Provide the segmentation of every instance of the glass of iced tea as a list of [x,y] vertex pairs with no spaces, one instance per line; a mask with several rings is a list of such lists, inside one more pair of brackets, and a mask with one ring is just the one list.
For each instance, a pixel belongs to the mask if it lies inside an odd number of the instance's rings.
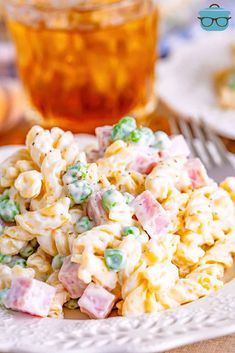
[[76,132],[93,132],[96,125],[111,124],[126,114],[132,114],[137,117],[146,117],[156,108],[155,79],[155,66],[157,55],[157,34],[158,14],[156,0],[9,0],[5,0],[5,6],[8,18],[8,24],[16,46],[19,73],[30,101],[32,105],[42,118],[43,125],[48,127],[57,125],[65,129],[70,129]]

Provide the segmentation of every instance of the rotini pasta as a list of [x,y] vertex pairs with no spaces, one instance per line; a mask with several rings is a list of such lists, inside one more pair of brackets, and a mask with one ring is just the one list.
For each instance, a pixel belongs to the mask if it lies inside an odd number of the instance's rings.
[[6,227],[3,232],[3,233],[0,237],[0,253],[4,255],[14,255],[18,254],[23,247],[30,241],[34,238],[34,236],[23,229],[19,226],[13,226],[11,227]]
[[23,267],[17,265],[12,268],[8,267],[10,266],[0,264],[0,290],[6,288],[10,288],[12,280],[16,278],[34,278],[34,276],[35,274],[33,269],[31,268],[21,268]]
[[36,171],[37,170],[33,170],[31,171],[21,172],[15,181],[14,185],[16,190],[17,190],[22,198],[28,199],[37,197],[40,194],[42,185],[42,174]]
[[22,215],[16,216],[16,222],[24,229],[28,232],[34,235],[45,235],[46,231],[51,231],[61,227],[65,224],[70,220],[70,216],[68,212],[70,203],[69,199],[65,197],[59,200],[51,205],[36,211],[29,212]]
[[[156,313],[196,300],[217,290],[223,285],[224,271],[232,265],[235,252],[235,177],[229,177],[220,186],[209,178],[200,160],[190,158],[188,149],[182,136],[169,137],[163,132],[155,133],[148,128],[137,128],[134,118],[126,117],[115,125],[97,128],[98,149],[81,151],[79,143],[73,135],[58,128],[47,130],[35,125],[29,132],[26,139],[26,148],[20,150],[0,165],[0,290],[7,291],[5,306],[35,315],[62,318],[64,305],[68,308],[78,308],[92,318],[106,318],[113,308],[117,308],[119,315],[130,317],[146,313]],[[15,295],[22,296],[16,304],[10,302]],[[21,289],[17,294],[15,288]]]
[[36,250],[37,251],[27,258],[27,266],[35,271],[35,278],[42,280],[46,280],[49,275],[52,271],[51,262],[51,257],[46,253],[40,247]]
[[35,169],[34,168],[34,163],[31,161],[29,151],[26,149],[21,149],[15,153],[4,162],[2,164],[0,167],[0,187],[4,188],[8,188],[13,186],[16,179],[20,173],[26,171]]

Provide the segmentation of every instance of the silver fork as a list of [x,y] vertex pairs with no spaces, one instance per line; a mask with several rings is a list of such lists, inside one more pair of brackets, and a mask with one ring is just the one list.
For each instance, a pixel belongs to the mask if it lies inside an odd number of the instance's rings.
[[219,183],[227,177],[230,176],[235,176],[235,168],[230,156],[221,139],[200,119],[197,123],[191,119],[177,119],[171,116],[169,119],[171,129],[173,134],[182,134],[186,140],[190,148],[192,155],[201,159],[207,169],[209,176]]

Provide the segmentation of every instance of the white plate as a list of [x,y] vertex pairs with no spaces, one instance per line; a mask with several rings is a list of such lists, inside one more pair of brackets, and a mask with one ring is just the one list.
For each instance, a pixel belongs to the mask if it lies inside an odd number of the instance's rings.
[[[19,353],[123,353],[138,353],[163,352],[186,344],[230,334],[235,332],[235,280],[232,280],[218,292],[208,297],[187,305],[182,306],[174,310],[167,311],[157,315],[146,315],[131,319],[120,317],[115,317],[100,321],[86,320],[82,315],[73,313],[70,317],[75,316],[77,320],[40,319],[24,314],[5,310],[0,308],[0,352]],[[16,146],[0,147],[0,162],[12,152],[16,150]],[[95,139],[83,137],[80,144],[90,144]],[[227,273],[227,281],[234,277],[235,267]]]
[[160,97],[174,110],[182,116],[189,116],[196,119],[200,117],[210,125],[219,133],[224,136],[235,139],[235,110],[232,109],[224,110],[219,107],[213,83],[213,73],[232,64],[232,60],[230,50],[231,43],[235,44],[235,31],[225,31],[223,32],[205,32],[205,34],[189,42],[183,44],[166,60],[161,61],[158,67],[159,71],[158,75],[157,88]]

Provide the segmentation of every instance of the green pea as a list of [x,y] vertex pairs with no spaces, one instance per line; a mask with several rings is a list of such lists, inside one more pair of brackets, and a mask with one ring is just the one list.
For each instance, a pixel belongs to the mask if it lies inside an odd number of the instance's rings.
[[9,265],[11,263],[12,259],[12,257],[10,256],[0,254],[0,263],[5,265]]
[[79,233],[82,233],[87,231],[93,228],[94,226],[93,222],[86,216],[85,216],[81,218],[76,222],[75,226],[75,230]]
[[137,143],[140,141],[141,137],[141,133],[140,129],[136,129],[130,133],[127,137],[127,140],[128,142]]
[[105,263],[108,269],[116,272],[120,271],[125,265],[125,256],[123,252],[121,250],[117,249],[106,249],[104,253],[104,255]]
[[25,259],[26,259],[30,256],[35,252],[35,248],[32,245],[28,245],[26,246],[20,250],[20,255]]
[[113,126],[111,134],[111,140],[113,141],[120,140],[124,140],[129,133],[134,130],[136,129],[136,122],[134,118],[132,117],[127,116],[120,120],[117,124]]
[[57,255],[53,258],[52,262],[52,266],[53,270],[60,270],[63,264],[65,257],[66,256],[61,255]]
[[65,307],[71,310],[74,310],[78,308],[78,299],[71,299],[63,305],[65,306]]
[[228,84],[227,82],[228,87],[232,90],[235,90],[235,73],[233,73],[229,76],[228,80]]
[[118,191],[114,189],[110,189],[106,191],[105,191],[103,195],[102,196],[102,204],[103,208],[107,211],[109,211],[113,208],[121,204],[124,200],[123,195]]
[[83,204],[89,197],[92,193],[92,188],[90,184],[85,180],[79,180],[67,186],[70,197],[75,204]]
[[7,194],[4,194],[0,195],[0,204],[2,201],[9,200],[9,195]]
[[127,137],[127,141],[132,143],[136,143],[144,145],[149,146],[153,144],[155,139],[154,136],[154,134],[151,129],[144,127],[142,128],[140,128],[136,129],[130,133]]
[[134,196],[127,192],[124,192],[123,195],[124,198],[124,202],[129,205],[135,198]]
[[6,265],[7,265],[12,268],[17,265],[23,267],[27,267],[26,260],[18,256],[13,256],[1,255],[0,253],[0,263]]
[[0,218],[1,218],[6,222],[11,222],[15,221],[15,217],[20,213],[19,208],[19,206],[14,201],[5,199],[6,200],[4,200],[0,202]]
[[67,185],[68,185],[77,181],[77,180],[84,179],[86,179],[85,178],[87,174],[87,169],[86,165],[80,162],[77,162],[77,163],[71,166],[67,169],[67,171],[63,177],[64,184]]
[[140,235],[140,231],[137,227],[133,226],[128,226],[130,227],[124,227],[123,231],[122,232],[122,236],[125,237],[131,235],[132,235],[136,238]]
[[13,257],[11,262],[7,265],[12,268],[15,266],[19,266],[25,268],[27,267],[27,264],[25,259],[18,257]]
[[163,149],[167,148],[170,143],[170,140],[168,136],[165,132],[161,131],[157,131],[155,134],[155,140],[153,146],[154,147],[159,149]]
[[0,292],[0,305],[4,305],[4,301],[7,296],[7,295],[9,291],[9,289],[7,288],[3,289],[1,289]]

